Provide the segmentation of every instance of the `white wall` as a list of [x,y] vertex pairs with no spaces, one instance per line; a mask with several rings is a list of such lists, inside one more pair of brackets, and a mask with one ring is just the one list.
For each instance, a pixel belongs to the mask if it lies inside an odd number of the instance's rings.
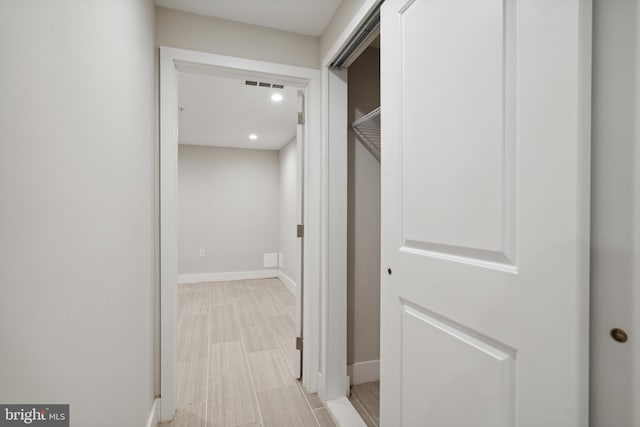
[[[381,186],[380,181],[380,164],[358,140],[356,135],[349,125],[348,140],[348,200],[347,297],[348,301],[347,322],[347,364],[379,360],[380,332],[380,232],[381,228],[380,211]],[[380,105],[380,76],[379,49],[367,48],[348,69],[348,123],[351,123]]]
[[0,204],[0,289],[0,403],[70,403],[73,426],[145,426],[154,397],[154,86],[154,7],[149,0],[62,0],[0,1],[0,50],[3,63],[0,82]]
[[[590,414],[592,427],[623,426],[640,426],[640,338],[638,326],[640,321],[640,150],[639,130],[640,89],[639,80],[640,43],[638,39],[640,28],[640,6],[638,0],[595,0],[594,5],[593,72],[592,191],[591,343],[591,391]],[[623,344],[617,343],[610,337],[609,330],[615,327],[623,328],[629,335],[629,341]]]
[[297,283],[299,279],[300,269],[300,240],[296,237],[297,213],[297,145],[295,138],[279,151],[280,184],[279,193],[279,249],[281,256],[281,270],[288,278]]
[[337,41],[351,21],[365,4],[369,2],[369,0],[343,0],[341,4],[334,15],[320,38],[320,59],[323,60],[329,51]]
[[163,8],[157,8],[156,19],[157,45],[166,46],[277,63],[312,68],[319,68],[319,38],[252,25]]
[[[180,275],[263,270],[263,253],[278,253],[279,170],[278,151],[256,150],[179,145],[178,208],[178,266]],[[199,255],[200,249],[205,249],[205,257]]]

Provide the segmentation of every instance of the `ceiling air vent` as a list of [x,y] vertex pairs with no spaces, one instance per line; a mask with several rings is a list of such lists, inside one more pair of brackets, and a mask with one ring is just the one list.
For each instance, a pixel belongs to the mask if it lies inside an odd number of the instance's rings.
[[244,80],[244,84],[248,86],[261,87],[279,89],[284,89],[284,85],[275,83],[265,82],[261,82],[249,80]]

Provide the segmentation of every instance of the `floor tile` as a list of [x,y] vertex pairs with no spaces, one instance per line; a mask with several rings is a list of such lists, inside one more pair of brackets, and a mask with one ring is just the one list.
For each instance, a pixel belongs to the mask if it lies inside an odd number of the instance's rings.
[[211,344],[209,375],[208,380],[208,396],[207,423],[212,426],[220,427],[237,426],[260,421],[255,394],[245,358],[245,354],[241,342],[225,342]]
[[305,396],[306,399],[309,405],[312,409],[316,409],[325,407],[325,403],[319,397],[316,393],[310,393],[306,392],[300,383],[301,382],[297,382],[299,388]]
[[262,414],[264,427],[318,427],[316,420],[306,402],[302,394],[296,385],[292,385],[287,387],[267,391],[259,392],[258,397]]
[[176,391],[176,402],[178,407],[185,407],[191,404],[205,402],[207,398],[207,383],[208,359],[202,359],[194,361],[178,363],[177,374],[180,380],[177,384]]
[[379,382],[371,382],[352,386],[350,399],[354,407],[361,415],[369,427],[370,426],[377,427],[379,424]]
[[213,343],[233,341],[237,341],[241,340],[240,328],[235,315],[235,308],[230,304],[225,305],[213,305],[210,309],[210,323],[209,327],[210,333],[210,342]]
[[333,419],[326,408],[322,408],[314,410],[314,412],[319,423],[320,427],[337,427],[337,426]]
[[248,354],[249,363],[253,377],[256,390],[258,392],[281,388],[297,384],[297,380],[293,376],[280,349],[268,350],[254,352]]
[[177,353],[178,365],[177,402],[178,406],[175,419],[170,423],[162,423],[161,427],[335,427],[322,401],[314,394],[306,394],[294,375],[295,349],[295,298],[278,278],[255,280],[201,283],[182,285],[178,288],[178,344]]
[[247,352],[251,353],[252,352],[270,349],[279,349],[279,343],[277,337],[274,333],[273,329],[266,324],[262,324],[249,327],[245,327],[241,328],[241,336]]
[[209,314],[208,314],[190,315],[184,316],[178,326],[177,353],[178,362],[193,361],[208,358],[208,333]]
[[174,418],[170,423],[160,423],[158,427],[207,427],[205,419],[206,415],[206,404],[203,402],[199,403],[177,408]]

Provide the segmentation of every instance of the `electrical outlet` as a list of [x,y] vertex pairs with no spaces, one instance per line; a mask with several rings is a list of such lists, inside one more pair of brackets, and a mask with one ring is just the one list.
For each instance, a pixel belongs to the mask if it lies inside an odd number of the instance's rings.
[[205,255],[205,249],[200,249],[199,253],[200,257],[204,257]]

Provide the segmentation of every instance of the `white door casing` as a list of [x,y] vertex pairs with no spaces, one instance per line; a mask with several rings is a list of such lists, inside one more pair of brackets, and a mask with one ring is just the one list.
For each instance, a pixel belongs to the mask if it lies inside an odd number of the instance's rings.
[[[176,289],[178,276],[177,253],[177,216],[178,93],[177,76],[179,71],[212,74],[241,79],[246,78],[253,79],[263,77],[286,85],[300,88],[305,94],[305,109],[307,121],[303,129],[305,149],[303,153],[304,191],[309,197],[304,199],[304,221],[308,224],[320,224],[321,167],[320,134],[321,115],[320,74],[318,70],[293,66],[160,46],[160,211],[161,215],[160,228],[160,286],[161,304],[160,308],[161,364],[160,392],[161,396],[160,421],[168,421],[173,418],[176,406]],[[308,292],[304,297],[304,335],[309,337],[304,358],[303,386],[310,392],[316,392],[318,367],[319,307],[313,295],[319,293],[320,259],[320,226],[308,228],[304,242],[304,282]]]
[[588,425],[588,339],[590,55],[591,3],[587,0],[386,0],[381,13],[382,195],[381,370],[381,426],[480,427],[583,427]]

